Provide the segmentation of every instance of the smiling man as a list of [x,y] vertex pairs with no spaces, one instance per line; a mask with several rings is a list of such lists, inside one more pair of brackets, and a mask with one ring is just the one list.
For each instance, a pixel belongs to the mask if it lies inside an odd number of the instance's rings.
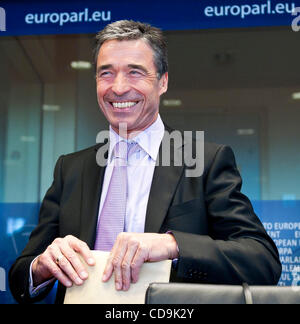
[[101,109],[113,129],[118,133],[119,123],[125,123],[129,134],[133,132],[137,133],[143,131],[156,121],[159,113],[159,106],[160,96],[167,91],[168,80],[168,76],[167,72],[160,76],[154,63],[153,56],[153,50],[144,39],[122,41],[114,40],[106,41],[101,47],[97,61],[97,88],[98,102]]
[[[162,143],[166,132],[172,132],[162,121],[159,114],[160,96],[168,90],[168,69],[166,45],[161,30],[146,24],[124,20],[107,25],[97,36],[95,53],[97,96],[100,108],[110,124],[110,139],[106,166],[99,166],[96,161],[97,151],[103,144],[75,153],[60,157],[56,165],[53,184],[45,196],[40,213],[39,224],[32,233],[28,244],[9,272],[11,292],[19,302],[32,302],[40,300],[48,293],[56,279],[60,282],[56,302],[63,302],[65,287],[83,284],[88,275],[77,254],[78,252],[90,266],[94,264],[91,249],[110,251],[110,255],[102,279],[106,281],[114,276],[116,290],[129,290],[131,284],[137,282],[143,263],[169,259],[174,260],[171,281],[225,284],[276,284],[282,274],[277,249],[255,214],[248,198],[241,193],[241,180],[232,151],[228,146],[213,144],[204,144],[204,173],[197,177],[186,177],[186,164],[178,165],[171,162],[169,166],[162,166],[156,163],[162,151]],[[180,151],[170,142],[171,152]],[[122,132],[124,124],[127,132]]]

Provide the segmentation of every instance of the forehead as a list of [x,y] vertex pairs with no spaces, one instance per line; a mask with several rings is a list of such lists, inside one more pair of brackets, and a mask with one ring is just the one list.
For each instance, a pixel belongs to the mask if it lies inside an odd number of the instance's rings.
[[105,41],[101,47],[99,53],[97,61],[97,66],[110,64],[108,65],[133,64],[139,64],[154,68],[154,54],[152,49],[148,43],[142,39],[137,40],[113,40]]

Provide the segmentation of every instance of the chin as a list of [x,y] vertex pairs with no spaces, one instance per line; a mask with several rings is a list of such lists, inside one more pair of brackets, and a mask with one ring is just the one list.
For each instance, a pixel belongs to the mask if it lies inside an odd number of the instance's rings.
[[125,119],[119,119],[117,120],[109,121],[110,125],[116,130],[119,130],[119,126],[122,124],[125,124],[126,126],[127,131],[132,129],[133,128],[134,128],[131,122]]

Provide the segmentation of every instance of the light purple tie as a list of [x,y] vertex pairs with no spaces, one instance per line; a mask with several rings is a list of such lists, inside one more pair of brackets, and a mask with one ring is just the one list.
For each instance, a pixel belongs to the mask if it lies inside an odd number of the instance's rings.
[[110,251],[113,246],[118,234],[124,231],[124,227],[126,211],[127,189],[127,166],[128,156],[134,151],[134,147],[137,147],[136,143],[130,144],[124,141],[120,141],[116,145],[113,152],[114,162],[114,166],[107,193],[105,200],[98,223],[96,240],[94,248],[95,250]]

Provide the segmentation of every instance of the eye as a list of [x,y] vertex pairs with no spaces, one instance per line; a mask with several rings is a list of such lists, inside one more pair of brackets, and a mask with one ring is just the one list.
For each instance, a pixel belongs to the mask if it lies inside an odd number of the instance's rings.
[[103,78],[112,76],[112,72],[110,71],[101,71],[103,72],[99,72],[98,77],[99,78]]
[[141,71],[137,70],[130,70],[129,73],[131,76],[142,76],[143,75]]

